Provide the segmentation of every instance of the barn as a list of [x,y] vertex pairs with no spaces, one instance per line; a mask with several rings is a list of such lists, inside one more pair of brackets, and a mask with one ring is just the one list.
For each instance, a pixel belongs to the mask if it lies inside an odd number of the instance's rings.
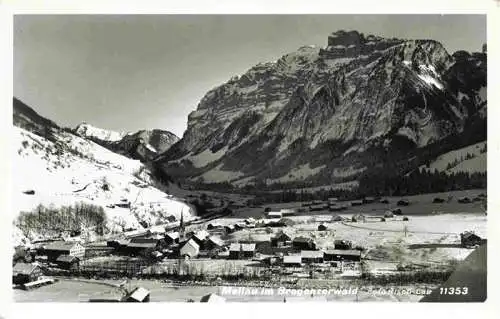
[[284,231],[279,231],[275,236],[271,238],[271,246],[274,247],[282,247],[290,245],[292,241],[291,235]]
[[361,259],[361,251],[355,250],[346,250],[336,249],[334,250],[328,250],[324,252],[324,260],[327,261],[352,261],[359,262]]
[[164,239],[166,245],[172,245],[178,243],[179,243],[179,232],[171,232],[166,234]]
[[81,259],[85,256],[85,248],[79,242],[57,241],[59,242],[54,242],[47,245],[44,249],[44,253],[47,257],[49,261],[54,261],[61,255],[66,255],[73,256],[77,257]]
[[316,244],[313,239],[300,236],[295,238],[294,238],[292,242],[292,247],[297,250],[315,250],[316,248]]
[[39,277],[43,275],[41,267],[37,264],[17,263],[13,268],[13,284],[19,285],[38,280]]
[[79,263],[80,261],[78,257],[66,255],[60,255],[56,260],[57,265],[61,268],[64,269],[74,271],[79,269]]
[[348,240],[335,240],[334,243],[335,250],[348,250],[352,249],[352,242]]
[[256,243],[234,243],[230,245],[229,254],[229,258],[232,259],[244,259],[253,258],[255,254]]
[[309,264],[312,263],[323,263],[324,259],[324,253],[323,251],[309,250],[302,250],[300,255],[302,264],[303,263]]
[[300,255],[295,255],[297,256],[284,256],[283,259],[283,266],[288,267],[301,267],[302,265],[302,259]]
[[182,257],[186,257],[193,258],[198,256],[200,249],[200,247],[198,243],[192,238],[182,244],[179,251],[179,255]]

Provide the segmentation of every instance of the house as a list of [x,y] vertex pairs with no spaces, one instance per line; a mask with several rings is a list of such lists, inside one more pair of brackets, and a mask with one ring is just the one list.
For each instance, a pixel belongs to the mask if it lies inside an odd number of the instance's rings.
[[203,246],[206,240],[210,234],[205,230],[201,230],[196,232],[191,236],[190,235],[191,239],[192,239],[199,245],[200,249],[203,249]]
[[206,295],[201,298],[200,301],[201,302],[202,302],[221,303],[226,302],[226,298],[223,297],[213,293]]
[[283,217],[288,216],[292,216],[296,214],[297,212],[297,210],[295,209],[281,209],[280,212],[281,213]]
[[437,197],[433,199],[433,203],[444,203],[445,201],[445,199],[438,197]]
[[311,205],[309,209],[311,211],[320,211],[325,210],[329,208],[328,204],[323,204],[323,203],[321,204]]
[[392,213],[395,215],[402,215],[402,209],[400,208],[396,208],[392,210]]
[[224,226],[224,229],[227,234],[232,233],[236,230],[235,226],[233,225],[228,225]]
[[332,197],[328,198],[328,203],[330,203],[330,204],[338,202],[338,198],[336,197]]
[[322,224],[321,223],[318,227],[318,231],[326,231],[328,229],[326,225]]
[[79,263],[80,261],[78,257],[66,255],[60,255],[56,260],[56,262],[60,268],[68,270],[78,270],[79,268]]
[[122,302],[149,302],[150,300],[150,291],[142,287],[137,287],[129,293],[124,297],[123,296]]
[[301,267],[302,265],[302,257],[299,255],[295,255],[293,256],[284,256],[283,259],[283,266],[288,267]]
[[222,228],[223,226],[223,225],[217,222],[212,222],[207,225],[207,230],[217,229],[218,228]]
[[269,212],[268,212],[266,216],[268,217],[266,218],[277,218],[279,219],[283,217],[282,213],[280,212],[275,211],[271,211]]
[[303,263],[323,263],[324,259],[324,253],[323,251],[311,250],[302,250],[300,255],[302,264]]
[[162,245],[161,245],[159,240],[150,238],[132,238],[129,243],[125,246],[124,245],[123,250],[128,254],[134,256],[147,253],[157,249],[161,249]]
[[199,255],[200,247],[198,243],[192,238],[180,245],[179,255],[182,257],[186,257],[193,258],[198,256]]
[[313,239],[300,236],[295,238],[294,238],[292,242],[292,247],[297,250],[315,250],[316,248],[316,244]]
[[373,203],[375,202],[375,198],[373,197],[366,197],[362,200],[364,205],[365,204]]
[[383,204],[389,204],[389,200],[386,198],[381,198],[379,202]]
[[290,245],[292,241],[291,235],[284,231],[279,231],[275,236],[271,238],[271,246],[274,247],[282,247]]
[[390,218],[394,217],[394,213],[391,211],[387,211],[384,213],[384,217],[386,218]]
[[174,215],[170,215],[166,217],[166,220],[170,223],[174,222],[176,221],[176,217]]
[[402,199],[397,202],[397,206],[409,206],[410,202],[408,201],[410,200]]
[[460,234],[461,244],[462,247],[472,247],[478,245],[480,245],[482,242],[482,238],[472,232],[468,231],[465,232]]
[[73,256],[77,257],[81,259],[85,256],[85,248],[80,243],[76,242],[63,241],[54,242],[49,244],[44,247],[44,253],[47,257],[49,261],[54,261],[61,255],[66,255]]
[[38,280],[39,277],[43,275],[40,265],[35,263],[31,264],[25,263],[16,263],[13,268],[13,284],[19,285],[28,283],[34,281]]
[[472,200],[468,197],[462,197],[458,199],[458,203],[466,204],[468,203],[472,203]]
[[343,221],[343,218],[341,216],[337,215],[333,215],[331,221],[337,222],[339,221]]
[[348,240],[335,240],[334,243],[335,250],[348,250],[352,249],[352,242]]
[[179,232],[171,232],[166,234],[164,240],[166,245],[172,245],[178,243],[179,243]]
[[326,250],[324,253],[324,260],[327,261],[353,261],[357,262],[361,261],[361,251],[357,250],[348,250],[336,249],[334,250]]
[[153,234],[164,234],[165,232],[165,227],[163,226],[155,225],[157,226],[153,226],[149,228],[149,229],[152,235]]
[[223,247],[224,245],[224,241],[218,237],[212,236],[210,236],[206,241],[204,247],[205,250],[211,250]]
[[351,201],[351,206],[359,206],[363,205],[363,201],[361,200],[353,200],[355,201]]
[[256,220],[252,217],[250,217],[244,220],[245,224],[249,225],[250,224],[255,224]]
[[253,258],[255,254],[255,250],[256,244],[254,243],[234,243],[230,245],[229,254],[229,258],[232,259],[242,259]]
[[243,229],[247,226],[246,225],[245,223],[237,223],[233,225],[235,226],[234,227],[235,231],[238,231]]

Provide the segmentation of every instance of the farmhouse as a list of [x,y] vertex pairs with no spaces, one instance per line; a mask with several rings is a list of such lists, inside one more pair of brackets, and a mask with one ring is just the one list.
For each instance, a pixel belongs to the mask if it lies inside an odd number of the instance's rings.
[[357,250],[346,250],[336,249],[334,250],[328,250],[324,252],[324,260],[327,261],[354,261],[359,262],[361,259],[361,252]]
[[149,302],[150,300],[150,292],[146,289],[141,287],[137,287],[133,290],[122,299],[123,302]]
[[134,238],[130,240],[130,241],[127,245],[123,247],[123,249],[127,254],[134,255],[143,254],[147,252],[147,251],[151,251],[156,249],[160,249],[162,246],[160,240],[149,238]]
[[280,211],[283,217],[288,216],[292,216],[296,214],[297,212],[297,210],[295,209],[281,209]]
[[221,228],[224,226],[218,222],[212,222],[207,225],[207,230],[218,229],[216,228]]
[[202,230],[195,232],[191,237],[199,246],[202,250],[203,248],[203,246],[206,240],[210,234],[205,230]]
[[284,256],[283,259],[283,266],[288,267],[301,267],[302,265],[302,257],[299,255],[295,255],[297,256]]
[[226,301],[227,300],[223,297],[213,293],[207,295],[206,295],[201,298],[200,301],[201,302],[222,303]]
[[223,227],[225,228],[224,229],[227,234],[234,233],[232,232],[236,231],[236,229],[234,225],[227,225]]
[[279,219],[283,217],[282,213],[280,212],[275,211],[271,211],[267,213],[267,218],[277,218]]
[[179,232],[171,232],[166,234],[164,240],[166,245],[170,245],[174,244],[179,243]]
[[45,256],[46,254],[49,261],[54,261],[61,255],[66,255],[73,256],[77,257],[81,259],[85,256],[85,248],[80,243],[76,242],[70,242],[60,241],[51,243],[44,248]]
[[334,243],[335,250],[348,250],[352,249],[352,242],[348,240],[335,240]]
[[303,263],[323,263],[324,259],[324,253],[323,251],[309,250],[302,250],[300,255],[302,264]]
[[255,224],[256,220],[252,217],[250,217],[244,220],[245,224],[249,225],[250,224]]
[[366,197],[363,199],[363,203],[366,204],[373,203],[375,202],[375,198],[373,197]]
[[400,199],[397,203],[397,206],[409,206],[410,203],[409,200],[403,199],[401,201]]
[[318,231],[326,231],[328,229],[326,225],[322,224],[321,223],[318,227]]
[[224,246],[224,241],[218,237],[212,236],[210,236],[206,241],[204,247],[205,250],[212,250],[218,248],[220,248]]
[[77,270],[79,267],[79,261],[80,261],[78,257],[66,255],[60,255],[56,260],[56,262],[60,268],[68,270]]
[[200,247],[198,243],[192,238],[182,244],[179,251],[179,255],[182,257],[186,257],[193,258],[198,256],[200,249]]
[[316,244],[313,239],[300,236],[295,238],[294,238],[292,242],[292,247],[297,250],[315,250],[316,248]]
[[254,243],[247,243],[249,244],[241,243],[234,243],[230,245],[229,254],[229,258],[232,259],[244,259],[253,258],[255,254],[255,250],[256,244]]
[[465,232],[460,234],[461,241],[461,245],[464,247],[469,247],[478,245],[482,243],[482,238],[472,232],[468,231]]
[[361,200],[353,200],[355,201],[351,201],[351,206],[359,206],[363,205],[363,201]]
[[13,268],[13,284],[19,285],[20,284],[25,284],[34,281],[38,280],[39,277],[43,275],[41,267],[37,264],[17,263]]
[[274,247],[282,247],[290,245],[292,241],[291,235],[284,231],[279,231],[275,236],[271,238],[271,246]]
[[317,204],[310,206],[309,210],[312,211],[320,211],[325,210],[329,208],[328,204]]

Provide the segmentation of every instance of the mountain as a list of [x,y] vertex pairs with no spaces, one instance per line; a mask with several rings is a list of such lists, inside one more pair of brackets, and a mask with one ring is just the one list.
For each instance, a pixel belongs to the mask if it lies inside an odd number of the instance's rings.
[[179,139],[176,135],[168,131],[158,129],[150,130],[143,130],[133,133],[121,133],[94,127],[86,123],[80,123],[73,131],[78,135],[87,138],[109,149],[114,152],[118,153],[133,159],[138,159],[143,162],[147,162],[152,160],[160,154],[166,152],[172,145],[176,143]]
[[401,174],[435,158],[439,155],[486,139],[486,53],[469,53],[461,50],[450,55],[440,42],[429,40],[389,39],[357,32],[340,30],[329,35],[326,48],[306,46],[283,56],[275,62],[261,63],[208,92],[188,118],[188,127],[181,140],[156,159],[167,174],[192,182],[211,183],[231,182],[234,186],[263,182],[267,183],[321,185],[354,181],[376,169],[388,169]]
[[[13,208],[16,215],[32,211],[40,205],[59,209],[63,206],[70,206],[80,202],[103,207],[106,218],[106,227],[109,232],[120,232],[128,228],[141,229],[148,226],[166,222],[169,215],[179,219],[182,211],[185,218],[190,219],[191,208],[180,201],[176,200],[156,187],[155,179],[147,167],[139,161],[131,159],[115,153],[89,140],[75,134],[70,129],[62,129],[53,122],[41,116],[21,101],[14,99],[13,112],[14,129],[13,192]],[[16,241],[43,238],[42,234],[32,231],[27,233],[16,228]],[[118,207],[125,204],[131,207]]]

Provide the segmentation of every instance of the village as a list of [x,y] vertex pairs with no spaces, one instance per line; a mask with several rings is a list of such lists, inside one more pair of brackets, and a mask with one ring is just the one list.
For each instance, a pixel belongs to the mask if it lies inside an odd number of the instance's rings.
[[[318,285],[328,288],[338,287],[340,283],[374,281],[382,276],[386,280],[392,276],[422,272],[430,273],[435,281],[449,273],[452,262],[465,257],[471,249],[486,242],[481,236],[486,224],[485,213],[448,214],[433,212],[419,216],[411,213],[411,206],[423,206],[422,202],[415,203],[413,199],[395,199],[367,197],[361,200],[345,202],[332,197],[325,201],[316,201],[261,207],[260,213],[250,217],[237,217],[241,214],[236,209],[232,214],[185,222],[183,217],[166,225],[150,227],[146,230],[132,230],[105,240],[83,243],[76,241],[47,240],[35,243],[29,247],[17,247],[13,262],[13,285],[25,293],[43,286],[57,284],[57,280],[80,278],[99,280],[146,279],[165,280],[178,285],[224,285],[257,286],[263,283],[270,287],[307,287]],[[447,200],[443,197],[425,198],[429,205],[453,205],[475,210],[478,203],[486,200],[486,194],[480,193],[474,196]],[[149,301],[149,292],[144,287],[125,290],[119,301]],[[445,224],[447,229],[433,231],[430,223],[439,228]],[[224,297],[204,297],[208,300],[215,298],[219,301]],[[100,301],[90,296],[87,301]]]

